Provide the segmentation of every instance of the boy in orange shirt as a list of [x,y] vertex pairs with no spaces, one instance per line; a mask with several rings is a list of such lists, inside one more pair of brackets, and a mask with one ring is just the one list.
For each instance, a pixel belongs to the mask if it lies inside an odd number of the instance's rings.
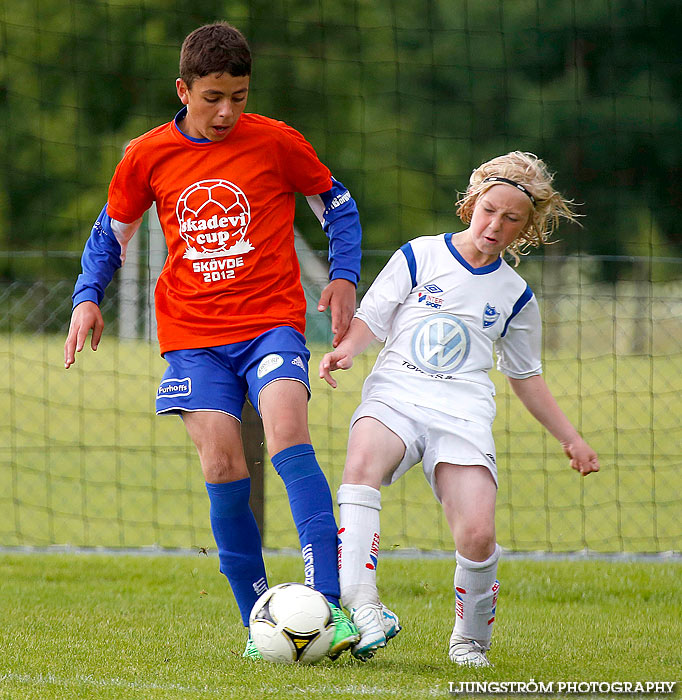
[[[138,229],[144,213],[155,201],[169,253],[156,287],[155,302],[160,352],[169,363],[157,393],[157,414],[179,414],[197,448],[211,504],[210,517],[222,571],[230,581],[245,627],[254,601],[268,587],[262,555],[260,534],[249,505],[250,483],[241,440],[241,412],[246,395],[261,415],[271,461],[285,483],[304,558],[307,584],[324,593],[331,605],[337,631],[328,654],[334,659],[360,637],[341,609],[336,559],[337,531],[328,484],[315,458],[307,423],[309,353],[305,345],[305,301],[293,236],[295,192],[304,194],[330,239],[330,284],[323,290],[317,310],[331,309],[334,347],[344,337],[355,309],[355,290],[359,277],[361,229],[356,205],[347,189],[332,177],[303,136],[282,122],[245,112],[252,63],[248,44],[239,31],[224,22],[198,28],[183,41],[176,91],[184,106],[174,119],[131,141],[110,183],[108,199],[86,245],[74,294],[71,324],[65,346],[65,366],[68,370],[92,329],[91,348],[96,350],[104,328],[99,305],[116,269],[124,262],[127,243]],[[255,659],[260,656],[249,638],[244,655]]]

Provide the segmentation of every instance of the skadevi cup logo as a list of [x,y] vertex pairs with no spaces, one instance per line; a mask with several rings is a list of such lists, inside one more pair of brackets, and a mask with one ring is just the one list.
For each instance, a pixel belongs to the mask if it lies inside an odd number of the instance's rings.
[[245,236],[250,222],[250,206],[248,200],[242,190],[231,182],[220,179],[198,181],[186,188],[178,199],[176,210],[180,235],[189,244],[183,258],[195,260],[245,254],[255,249]]

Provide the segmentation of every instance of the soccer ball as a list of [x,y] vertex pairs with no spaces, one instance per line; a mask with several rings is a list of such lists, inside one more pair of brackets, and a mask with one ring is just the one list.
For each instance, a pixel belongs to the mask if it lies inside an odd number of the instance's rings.
[[270,588],[257,600],[252,609],[249,620],[251,637],[264,659],[272,662],[285,664],[298,663],[313,664],[325,656],[331,644],[334,634],[334,627],[331,609],[325,597],[317,591],[300,583],[283,583]]

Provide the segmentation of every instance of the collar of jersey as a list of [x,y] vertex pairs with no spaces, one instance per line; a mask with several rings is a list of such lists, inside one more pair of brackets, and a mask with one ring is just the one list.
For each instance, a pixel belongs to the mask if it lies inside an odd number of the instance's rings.
[[501,266],[502,258],[498,257],[496,260],[489,264],[478,268],[472,267],[462,256],[457,250],[452,242],[453,233],[447,233],[445,236],[445,241],[448,248],[455,259],[466,269],[472,274],[477,275],[481,275],[488,274],[495,271]]
[[180,136],[193,144],[204,145],[213,144],[214,142],[209,139],[203,138],[195,138],[190,136],[180,128],[179,124],[186,116],[188,107],[184,106],[175,116],[173,124],[175,128]]

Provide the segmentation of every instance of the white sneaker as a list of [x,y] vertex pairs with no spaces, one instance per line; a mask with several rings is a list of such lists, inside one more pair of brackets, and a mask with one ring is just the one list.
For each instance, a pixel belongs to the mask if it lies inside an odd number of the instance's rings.
[[350,610],[352,620],[360,632],[361,638],[351,649],[352,655],[359,660],[366,661],[373,657],[378,648],[384,647],[389,640],[396,636],[401,629],[397,615],[381,604],[366,603]]
[[474,640],[464,640],[453,632],[450,640],[449,655],[450,660],[460,665],[482,667],[489,667],[491,664],[486,655],[487,650]]

